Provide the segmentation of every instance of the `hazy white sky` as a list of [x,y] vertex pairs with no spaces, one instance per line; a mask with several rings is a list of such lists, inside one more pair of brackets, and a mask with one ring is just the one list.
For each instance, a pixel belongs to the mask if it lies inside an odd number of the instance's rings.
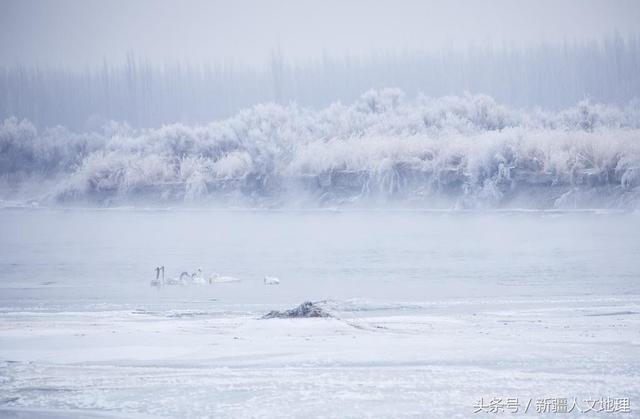
[[270,51],[279,46],[288,59],[317,58],[323,54],[340,55],[349,53],[364,54],[394,50],[417,50],[443,47],[509,43],[520,44],[557,41],[596,37],[618,30],[622,34],[640,34],[640,0],[493,0],[489,1],[343,0],[237,0],[231,1],[179,0],[102,0],[0,0],[0,64],[10,64],[16,62],[77,66],[100,63],[104,59],[121,62],[127,52],[156,61],[185,60],[195,62],[229,60],[239,63],[264,63]]

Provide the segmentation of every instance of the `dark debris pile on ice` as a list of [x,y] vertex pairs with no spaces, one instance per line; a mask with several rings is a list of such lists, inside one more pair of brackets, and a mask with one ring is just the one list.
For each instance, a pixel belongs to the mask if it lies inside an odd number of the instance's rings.
[[315,303],[307,301],[294,308],[289,310],[279,311],[275,310],[271,311],[262,317],[262,319],[281,318],[304,318],[327,317],[333,317],[332,315]]

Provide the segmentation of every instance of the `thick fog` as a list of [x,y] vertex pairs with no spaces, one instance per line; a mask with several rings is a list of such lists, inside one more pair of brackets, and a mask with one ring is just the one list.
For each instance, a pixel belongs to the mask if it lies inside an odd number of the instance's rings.
[[338,57],[327,54],[310,61],[298,62],[290,60],[282,50],[273,50],[264,66],[255,67],[218,62],[204,64],[154,63],[129,53],[124,64],[103,63],[80,70],[46,66],[10,65],[0,72],[0,119],[14,116],[28,119],[39,127],[63,125],[76,129],[94,129],[110,119],[138,127],[156,127],[165,123],[205,123],[235,114],[238,110],[263,102],[294,103],[319,109],[337,101],[349,104],[370,88],[399,87],[411,98],[421,93],[429,96],[460,95],[466,92],[487,94],[504,104],[516,107],[557,110],[574,105],[582,100],[624,105],[635,98],[640,90],[640,38],[612,35],[589,41],[568,42],[557,45],[509,46],[414,52],[389,51],[363,56]]
[[320,58],[325,52],[332,56],[363,56],[388,52],[463,49],[469,46],[561,44],[565,41],[597,39],[617,31],[624,37],[637,33],[640,19],[640,4],[633,0],[489,0],[480,2],[460,0],[380,0],[373,2],[365,0],[251,0],[223,1],[189,0],[177,2],[168,0],[109,1],[47,0],[3,0],[0,5],[0,64],[51,65],[76,68],[99,65],[105,60],[111,64],[121,64],[127,51],[155,64],[178,61],[197,63],[229,61],[239,64],[263,65],[271,51],[280,48],[286,57],[297,62]]
[[137,127],[156,127],[167,122],[204,123],[236,114],[240,109],[271,101],[321,108],[337,101],[351,103],[367,90],[397,87],[412,97],[420,93],[433,97],[469,93],[490,95],[499,102],[513,107],[556,109],[572,106],[583,99],[625,105],[640,92],[639,30],[640,5],[633,1],[572,0],[558,1],[379,1],[265,1],[213,2],[196,0],[184,2],[154,1],[3,1],[0,18],[0,118],[26,118],[39,127],[62,125],[77,129],[91,129],[110,119]]
[[246,64],[263,64],[272,50],[281,48],[286,56],[296,61],[319,58],[324,51],[333,56],[376,54],[380,52],[463,48],[488,44],[531,45],[543,43],[560,44],[564,41],[601,37],[617,30],[624,36],[637,32],[637,23],[640,19],[640,5],[635,0],[524,0],[520,1],[496,0],[478,2],[461,0],[345,1],[254,0],[222,1],[189,0],[178,2],[166,0],[111,1],[43,0],[3,0],[0,6],[0,64],[22,63],[80,68],[102,62],[121,63],[128,51],[154,63],[179,60],[195,63],[229,61]]

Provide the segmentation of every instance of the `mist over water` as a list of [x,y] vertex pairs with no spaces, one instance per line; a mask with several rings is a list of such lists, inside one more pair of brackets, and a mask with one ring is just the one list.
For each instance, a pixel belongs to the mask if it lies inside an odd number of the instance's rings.
[[[331,300],[349,310],[429,308],[423,304],[456,300],[485,303],[513,299],[537,300],[605,297],[640,293],[636,279],[640,272],[637,260],[640,255],[640,218],[638,214],[544,213],[367,212],[171,211],[92,210],[50,210],[0,209],[0,227],[4,233],[0,239],[0,306],[5,310],[23,309],[52,311],[67,310],[170,309],[256,311],[269,311],[269,307],[293,305],[305,300]],[[236,277],[239,283],[198,286],[149,287],[155,266],[165,265],[167,279],[202,268],[206,277],[215,272]],[[264,275],[278,276],[282,283],[274,287],[262,285]]]

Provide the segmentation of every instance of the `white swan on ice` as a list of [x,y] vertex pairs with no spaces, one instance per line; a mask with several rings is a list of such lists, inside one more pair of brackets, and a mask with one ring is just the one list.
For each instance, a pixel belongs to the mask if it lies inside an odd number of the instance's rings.
[[206,283],[204,278],[202,274],[202,269],[200,268],[198,268],[197,272],[192,274],[190,280],[191,278],[191,282],[195,284],[202,285]]
[[[155,267],[156,277],[150,283],[151,286],[154,286],[159,287],[163,285],[164,285],[164,266],[160,267]],[[162,273],[162,278],[161,275],[161,271]]]
[[264,279],[264,284],[267,285],[276,285],[280,284],[280,280],[276,277],[269,276],[265,276]]
[[[182,272],[179,277],[172,277],[165,279],[164,270],[164,266],[154,268],[157,276],[151,281],[151,285],[158,287],[165,285],[191,285],[193,284],[198,285],[222,283],[237,283],[242,281],[234,276],[226,276],[215,273],[211,274],[208,279],[205,279],[202,268],[198,268],[195,273],[190,273],[186,271]],[[271,283],[280,283],[275,277],[271,279],[277,281]]]
[[187,272],[185,271],[181,273],[179,277],[168,278],[167,280],[164,280],[164,283],[168,285],[186,285],[191,279],[191,275]]

